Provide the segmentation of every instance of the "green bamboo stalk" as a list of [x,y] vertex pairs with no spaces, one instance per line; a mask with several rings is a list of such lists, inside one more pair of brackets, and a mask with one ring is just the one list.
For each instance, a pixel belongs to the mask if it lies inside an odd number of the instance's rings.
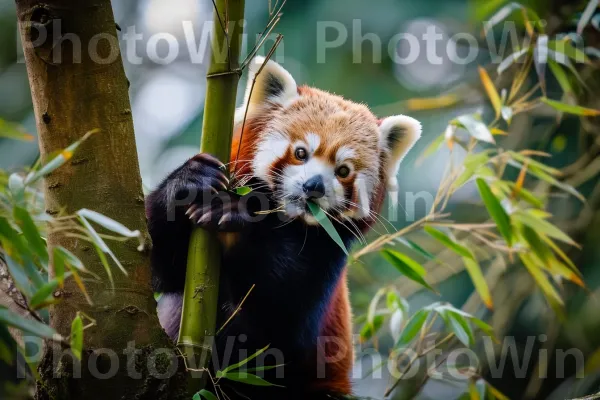
[[[239,62],[244,13],[244,0],[214,0],[215,10],[212,43],[212,53],[207,76],[207,85],[200,152],[211,153],[225,163],[229,161],[237,88],[239,77]],[[217,331],[216,323],[220,262],[220,246],[214,234],[201,229],[195,229],[192,234],[189,247],[181,324],[178,345],[185,357],[189,368],[201,369],[207,368],[211,358],[211,339]],[[199,380],[192,372],[190,382],[190,390],[195,391],[205,386],[207,374],[202,372]],[[200,360],[199,366],[195,360]]]

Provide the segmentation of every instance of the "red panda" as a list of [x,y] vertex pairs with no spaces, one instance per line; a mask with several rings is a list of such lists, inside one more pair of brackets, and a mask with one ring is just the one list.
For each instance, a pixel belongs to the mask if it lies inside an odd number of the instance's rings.
[[[283,365],[265,372],[265,379],[282,387],[254,387],[232,383],[230,395],[260,399],[312,399],[351,392],[350,372],[353,364],[351,312],[345,272],[346,254],[323,230],[309,211],[307,201],[315,202],[329,216],[345,244],[351,245],[356,235],[367,230],[373,222],[372,214],[379,211],[387,188],[396,190],[399,164],[421,135],[421,125],[416,119],[401,115],[378,119],[364,106],[318,89],[297,85],[291,74],[272,60],[259,71],[265,59],[258,57],[251,63],[244,103],[237,111],[229,174],[225,174],[223,163],[208,154],[199,154],[169,175],[146,201],[150,232],[154,244],[152,256],[154,290],[163,292],[158,308],[160,322],[171,337],[176,338],[178,332],[189,235],[194,224],[218,232],[223,244],[223,252],[219,296],[218,326],[225,324],[215,343],[217,357],[233,356],[230,360],[213,360],[213,370],[239,361],[268,345],[266,364]],[[239,196],[230,190],[237,185],[247,185],[253,189],[249,195]],[[257,285],[234,317],[229,318],[252,285]],[[221,381],[221,388],[227,391],[227,384]]]

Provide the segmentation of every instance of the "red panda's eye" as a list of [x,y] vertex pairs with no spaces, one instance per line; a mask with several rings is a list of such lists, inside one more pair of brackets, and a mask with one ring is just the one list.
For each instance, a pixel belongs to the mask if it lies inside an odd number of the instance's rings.
[[300,147],[295,150],[295,156],[297,159],[302,161],[307,159],[307,152],[304,148]]
[[336,175],[340,177],[340,178],[344,178],[348,177],[350,173],[350,169],[346,166],[341,166],[336,169]]

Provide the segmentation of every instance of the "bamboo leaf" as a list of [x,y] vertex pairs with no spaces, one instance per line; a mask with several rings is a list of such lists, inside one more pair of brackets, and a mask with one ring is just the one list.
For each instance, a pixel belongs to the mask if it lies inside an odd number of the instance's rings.
[[34,257],[29,248],[26,244],[23,236],[13,228],[6,218],[0,216],[0,239],[2,239],[2,246],[6,253],[12,256],[17,256],[22,259],[28,259]]
[[248,186],[243,186],[235,189],[235,193],[241,196],[243,196],[251,192],[252,190],[252,188]]
[[573,262],[561,249],[557,244],[544,234],[541,234],[540,237],[563,261],[564,262],[576,273],[579,275],[581,274]]
[[503,106],[501,109],[501,115],[504,120],[509,124],[511,123],[514,112],[512,108],[508,106]]
[[18,173],[14,173],[9,176],[8,185],[9,190],[12,196],[18,203],[18,204],[22,204],[24,200],[24,195],[25,189],[24,180]]
[[529,255],[525,254],[519,254],[520,258],[524,265],[532,276],[542,291],[550,305],[559,316],[564,316],[564,312],[563,308],[564,304],[562,299],[543,271],[537,266]]
[[548,42],[548,48],[557,53],[562,54],[572,60],[576,63],[586,63],[590,61],[585,52],[573,46],[567,38],[560,40],[553,40]]
[[206,400],[218,400],[218,399],[214,394],[209,391],[205,389],[202,389],[193,396],[192,400],[200,400],[203,398]]
[[361,339],[363,342],[368,340],[372,337],[376,335],[382,326],[384,321],[384,316],[379,313],[377,309],[380,301],[383,296],[387,290],[386,288],[380,288],[371,300],[368,308],[366,316],[367,320],[360,333],[361,335]]
[[46,243],[42,238],[35,224],[28,211],[21,207],[15,205],[14,212],[15,221],[22,231],[24,236],[30,247],[44,264],[48,264],[48,255]]
[[113,277],[111,268],[108,262],[108,260],[105,254],[105,252],[95,244],[94,243],[94,248],[104,268],[109,279],[109,281],[111,285],[111,287],[114,287],[114,279]]
[[90,238],[93,242],[99,256],[106,270],[112,285],[113,283],[112,273],[108,263],[106,259],[105,253],[109,255],[113,261],[122,272],[126,275],[129,275],[123,266],[93,227],[83,215],[79,215],[79,219],[82,224],[89,234]]
[[31,320],[21,316],[7,309],[0,307],[0,322],[12,327],[39,337],[50,339],[55,339],[60,340],[60,335],[58,335],[54,329],[47,325],[34,320]]
[[80,276],[77,271],[77,270],[72,269],[71,271],[73,275],[73,278],[79,288],[84,296],[88,304],[93,305],[93,301],[92,301]]
[[307,204],[311,213],[317,221],[323,228],[336,244],[343,250],[346,255],[348,255],[348,251],[343,241],[339,235],[337,231],[327,216],[321,208],[316,204],[308,200]]
[[4,255],[8,271],[16,287],[27,297],[31,297],[33,293],[34,289],[32,285],[28,276],[25,271],[12,257],[7,254]]
[[372,321],[365,323],[361,329],[360,334],[360,338],[363,343],[369,340],[379,332],[384,323],[385,319],[383,315],[375,315]]
[[278,364],[276,365],[262,366],[250,368],[249,368],[245,371],[252,372],[265,371],[274,369],[279,368],[285,365],[286,364]]
[[534,64],[540,85],[543,93],[546,94],[546,81],[545,76],[546,68],[548,61],[548,35],[539,35],[534,50],[533,56]]
[[87,209],[80,209],[76,214],[83,218],[87,220],[91,220],[107,229],[120,235],[129,238],[137,238],[139,241],[139,245],[138,250],[141,251],[143,250],[143,239],[139,230],[132,231],[126,227],[122,224],[106,216],[97,212]]
[[589,90],[589,87],[585,81],[584,81],[569,57],[564,54],[556,52],[552,50],[549,50],[549,56],[551,60],[566,67],[572,75],[574,75],[580,85]]
[[574,246],[578,246],[568,235],[563,232],[557,227],[549,222],[543,219],[537,217],[529,213],[521,211],[517,211],[511,215],[514,219],[528,226],[534,230],[538,233],[541,233]]
[[478,140],[494,144],[495,142],[493,136],[486,125],[472,115],[463,115],[456,118],[456,119],[467,131],[471,136]]
[[517,61],[524,55],[528,53],[530,50],[529,46],[515,52],[508,56],[503,60],[500,63],[497,68],[497,72],[499,75],[503,73],[505,71]]
[[10,332],[8,330],[6,326],[0,324],[0,360],[9,365],[13,364],[15,350],[16,348],[18,353],[18,346]]
[[98,280],[99,278],[94,274],[93,274],[87,269],[85,267],[81,260],[70,251],[61,246],[57,246],[53,248],[53,253],[55,257],[58,255],[65,260],[65,261],[69,266],[74,268],[81,272],[82,272],[94,275]]
[[[569,185],[559,181],[552,176],[541,169],[532,164],[531,158],[529,162],[528,173],[530,174],[574,196],[583,202],[586,202],[585,197],[574,188]],[[520,169],[523,168],[523,164],[520,163],[513,160],[508,160],[508,164]]]
[[535,207],[540,208],[544,207],[544,201],[525,188],[521,188],[518,190],[516,190],[516,184],[509,181],[508,185],[512,187],[512,192],[516,194],[517,197],[530,204]]
[[577,34],[581,35],[583,33],[584,29],[587,25],[597,9],[599,4],[599,0],[590,0],[587,5],[583,12],[577,25]]
[[[543,171],[554,176],[560,176],[561,172],[557,169],[549,166],[530,157],[528,157],[518,152],[508,151],[508,154],[514,159],[519,161],[524,164],[527,164],[528,167],[535,168]],[[523,166],[520,167],[523,168]]]
[[462,310],[455,307],[448,303],[441,303],[433,308],[437,311],[441,311],[448,310],[463,317],[468,319],[476,325],[485,333],[493,337],[493,331],[492,327],[476,317]]
[[400,297],[396,291],[392,289],[387,292],[386,299],[386,305],[389,311],[395,311],[399,309],[404,312],[408,312],[409,306],[408,302],[404,298]]
[[140,236],[140,232],[138,230],[132,231],[126,227],[122,224],[106,216],[97,212],[87,209],[82,209],[77,211],[77,215],[81,216],[89,220],[93,221],[107,229],[120,235],[131,238],[138,237]]
[[512,244],[512,229],[509,217],[497,198],[496,198],[487,184],[483,179],[479,178],[476,181],[479,192],[486,207],[490,215],[496,224],[498,230],[504,238],[510,247]]
[[454,141],[455,134],[457,129],[457,126],[453,124],[449,124],[446,128],[443,136],[449,149],[452,150]]
[[245,372],[230,372],[222,377],[229,380],[238,382],[254,386],[260,386],[264,387],[271,386],[276,386],[281,387],[283,386],[273,384],[256,375]]
[[412,341],[420,331],[428,317],[431,311],[426,309],[422,309],[418,311],[410,318],[396,343],[395,347],[399,348],[406,345]]
[[540,99],[542,102],[559,111],[582,116],[600,116],[600,110],[591,109],[575,105],[572,105],[552,100],[545,98]]
[[488,20],[484,24],[484,33],[485,35],[496,25],[504,20],[514,12],[524,8],[523,5],[516,2],[511,2],[500,9]]
[[598,31],[600,31],[600,14],[597,14],[593,16],[590,22],[593,27]]
[[54,279],[42,286],[31,298],[29,302],[31,308],[37,309],[40,304],[45,303],[48,298],[52,295],[59,285],[58,279]]
[[405,313],[400,309],[395,310],[390,318],[389,325],[390,332],[393,339],[395,343],[400,337],[402,329],[402,325],[404,321],[404,317]]
[[422,162],[423,159],[428,157],[437,151],[440,147],[444,141],[445,137],[444,133],[443,135],[440,135],[436,138],[428,145],[419,158],[419,162]]
[[71,325],[70,342],[71,350],[74,356],[79,360],[81,360],[83,345],[83,320],[78,312],[76,316],[73,320]]
[[486,381],[487,388],[490,394],[493,396],[494,400],[510,400],[510,399],[497,389],[487,382]]
[[92,135],[99,132],[99,129],[95,129],[88,132],[80,139],[69,146],[47,163],[39,170],[28,175],[25,180],[25,185],[30,185],[59,168],[72,158],[73,155],[77,148]]
[[490,325],[475,317],[472,317],[471,320],[482,332],[491,337],[495,339],[495,335],[494,334],[493,329]]
[[479,71],[480,79],[485,90],[495,111],[497,117],[499,117],[502,106],[502,101],[495,87],[486,70],[480,66]]
[[474,285],[476,290],[484,303],[488,309],[493,309],[493,303],[487,282],[486,282],[480,267],[478,263],[472,255],[469,257],[463,257],[463,261],[466,269]]
[[222,370],[217,372],[217,377],[225,376],[226,375],[232,371],[239,369],[241,366],[245,365],[249,362],[257,357],[261,354],[265,352],[269,347],[269,345],[267,345],[250,356],[243,360],[239,362],[229,366]]
[[465,346],[469,347],[474,344],[474,337],[472,329],[469,325],[468,321],[462,316],[458,314],[449,311],[446,312],[447,320],[453,333],[454,333],[458,340],[462,342]]
[[19,140],[26,141],[33,141],[34,136],[30,134],[25,132],[23,128],[19,125],[5,120],[0,118],[0,137]]
[[553,60],[549,60],[548,64],[553,75],[559,84],[564,93],[570,95],[574,95],[574,91],[568,78],[566,74],[562,68],[557,62]]
[[444,233],[434,228],[429,226],[425,226],[424,229],[429,235],[440,242],[448,248],[456,253],[462,257],[469,258],[474,258],[472,252],[466,247],[458,243],[452,239]]
[[421,265],[407,256],[399,252],[389,249],[383,249],[381,252],[382,256],[402,274],[408,278],[418,283],[431,291],[436,292],[425,280],[426,271]]
[[395,239],[396,241],[413,250],[420,254],[426,258],[432,260],[436,258],[433,254],[424,249],[416,243],[414,241],[401,237],[399,237]]

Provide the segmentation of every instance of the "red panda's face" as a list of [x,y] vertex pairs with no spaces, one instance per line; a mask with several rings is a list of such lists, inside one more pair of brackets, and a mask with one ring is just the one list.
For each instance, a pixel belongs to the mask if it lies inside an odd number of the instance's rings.
[[291,218],[299,217],[309,224],[316,224],[316,219],[308,212],[307,202],[311,201],[319,205],[330,217],[342,222],[347,219],[360,219],[368,217],[372,211],[372,202],[376,192],[384,185],[396,186],[396,174],[400,160],[420,136],[420,124],[410,117],[397,116],[379,120],[365,106],[317,89],[305,87],[298,88],[292,77],[279,65],[271,61],[264,67],[259,76],[254,75],[264,60],[258,58],[251,69],[249,80],[257,76],[251,97],[247,91],[245,103],[235,115],[238,128],[246,112],[248,120],[260,122],[248,124],[255,127],[250,155],[252,175],[266,182],[283,211]]
[[301,88],[298,97],[284,107],[272,109],[270,117],[256,143],[256,150],[252,165],[254,174],[269,184],[282,208],[291,217],[300,217],[309,223],[317,223],[307,209],[307,200],[318,204],[331,218],[360,218],[369,215],[369,205],[373,190],[378,186],[381,159],[379,148],[378,123],[375,117],[364,107],[328,93],[308,88]]

